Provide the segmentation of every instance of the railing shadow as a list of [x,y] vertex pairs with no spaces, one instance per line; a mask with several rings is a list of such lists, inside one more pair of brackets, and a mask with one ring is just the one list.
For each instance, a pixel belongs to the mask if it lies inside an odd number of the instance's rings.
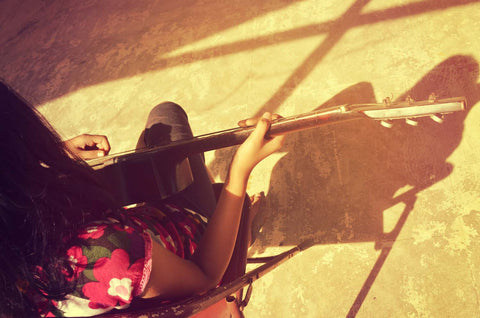
[[[167,0],[159,2],[136,2],[131,4],[108,1],[93,4],[81,2],[76,3],[59,1],[30,3],[26,11],[20,3],[0,14],[0,26],[3,31],[0,41],[2,48],[0,70],[2,76],[34,104],[41,104],[82,88],[144,73],[207,60],[318,35],[328,35],[320,43],[258,112],[275,111],[308,75],[347,31],[353,28],[473,3],[477,0],[429,0],[402,5],[366,13],[361,12],[370,0],[357,0],[340,18],[259,36],[177,54],[168,55],[176,50],[250,20],[290,6],[295,2],[275,1],[264,2],[252,1],[232,1],[228,6],[220,2],[208,2],[197,5],[191,0],[177,1]],[[18,10],[30,17],[26,20],[12,19]]]

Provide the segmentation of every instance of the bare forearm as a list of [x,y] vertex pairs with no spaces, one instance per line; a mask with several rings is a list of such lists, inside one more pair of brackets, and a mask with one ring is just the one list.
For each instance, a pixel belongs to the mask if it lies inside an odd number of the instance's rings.
[[210,221],[203,238],[197,251],[198,252],[194,260],[209,279],[218,282],[224,273],[230,260],[233,251],[236,238],[241,217],[241,212],[247,184],[248,177],[256,164],[266,157],[280,148],[283,142],[283,137],[278,136],[272,139],[265,139],[264,137],[270,126],[271,114],[266,113],[257,124],[256,128],[243,144],[239,147],[233,158],[230,168],[229,174],[215,211]]
[[241,216],[249,172],[243,171],[236,169],[235,162],[232,162],[229,174],[217,204],[215,212],[212,216],[198,248],[194,259],[205,275],[217,283],[223,275],[227,267],[233,252]]

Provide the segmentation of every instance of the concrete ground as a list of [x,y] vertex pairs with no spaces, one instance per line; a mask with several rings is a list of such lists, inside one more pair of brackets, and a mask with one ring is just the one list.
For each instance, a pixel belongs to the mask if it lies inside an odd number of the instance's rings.
[[[163,100],[173,100],[187,109],[195,135],[233,127],[239,119],[258,115],[267,110],[289,116],[328,106],[349,103],[380,102],[387,96],[398,101],[410,95],[417,100],[426,99],[432,91],[441,97],[465,96],[469,105],[465,112],[449,115],[442,126],[426,118],[417,128],[398,121],[391,130],[381,127],[378,122],[363,120],[322,127],[289,135],[283,150],[258,166],[250,177],[249,192],[266,191],[262,212],[255,224],[259,231],[251,255],[270,255],[313,237],[317,243],[254,283],[253,296],[245,312],[248,317],[480,317],[480,309],[480,125],[480,86],[479,82],[480,40],[480,1],[470,0],[446,0],[252,1],[165,0],[161,1],[106,1],[2,0],[0,4],[0,75],[34,104],[66,138],[88,132],[108,135],[115,153],[133,148],[150,108]],[[207,152],[207,163],[218,181],[224,179],[232,149]]]

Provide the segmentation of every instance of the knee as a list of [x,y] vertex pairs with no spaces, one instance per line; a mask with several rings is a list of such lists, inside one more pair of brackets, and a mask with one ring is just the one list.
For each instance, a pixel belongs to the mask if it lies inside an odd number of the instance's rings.
[[184,109],[179,105],[173,102],[167,101],[159,104],[153,108],[150,112],[150,113],[149,117],[164,116],[185,116],[187,119],[187,115]]

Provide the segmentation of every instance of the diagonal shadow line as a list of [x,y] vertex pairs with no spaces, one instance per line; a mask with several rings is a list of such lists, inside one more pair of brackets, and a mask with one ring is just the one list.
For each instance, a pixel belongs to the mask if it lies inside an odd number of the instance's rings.
[[445,175],[433,180],[432,180],[427,184],[412,189],[393,199],[389,205],[393,206],[401,202],[405,203],[405,207],[396,224],[393,230],[388,233],[384,233],[376,243],[384,246],[380,247],[381,251],[376,261],[358,294],[351,307],[346,317],[347,318],[354,318],[363,304],[369,292],[389,255],[392,250],[394,245],[410,214],[413,210],[417,199],[417,194],[443,179],[447,177]]
[[[339,19],[300,27],[294,29],[257,37],[253,39],[248,39],[209,48],[198,50],[156,60],[154,64],[165,65],[168,67],[173,67],[211,58],[228,55],[272,45],[320,35],[323,33],[331,33],[333,28],[338,26],[338,20]],[[454,3],[450,0],[429,0],[386,9],[356,15],[356,21],[351,23],[350,28],[374,24],[390,20],[413,16],[446,9],[453,7],[471,4],[478,3],[478,0],[458,0]]]
[[349,311],[346,317],[349,318],[354,318],[363,304],[369,292],[389,255],[393,248],[393,246],[397,239],[407,219],[414,207],[415,202],[417,198],[417,194],[432,184],[417,189],[412,189],[395,199],[395,203],[392,202],[392,206],[398,202],[403,202],[406,204],[405,208],[397,222],[394,229],[389,234],[384,234],[379,243],[383,244],[380,254],[377,259]]
[[376,11],[364,14],[359,16],[360,20],[358,22],[358,26],[363,25],[381,22],[394,18],[396,19],[416,15],[422,14],[434,11],[443,10],[448,8],[476,3],[478,4],[478,0],[429,0],[425,1],[417,2],[401,6],[399,6],[382,10],[380,12]]
[[286,81],[277,91],[253,117],[259,116],[264,111],[274,112],[292,93],[299,83],[309,75],[315,68],[315,67],[339,41],[348,30],[355,26],[355,19],[364,7],[368,4],[370,0],[357,0],[343,15],[332,24],[331,30],[326,38],[322,42],[304,61],[290,76]]

